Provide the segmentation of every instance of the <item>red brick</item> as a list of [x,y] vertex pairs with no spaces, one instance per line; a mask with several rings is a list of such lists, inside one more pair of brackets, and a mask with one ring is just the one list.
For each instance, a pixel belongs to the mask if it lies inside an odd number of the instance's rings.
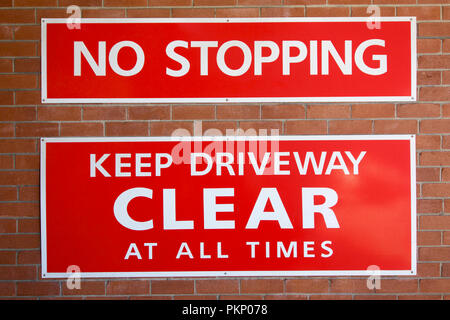
[[20,153],[35,152],[36,150],[36,142],[35,140],[25,139],[1,139],[0,142],[0,152],[5,153]]
[[196,280],[196,292],[200,294],[235,294],[239,293],[239,280]]
[[307,108],[307,119],[323,119],[344,118],[350,118],[350,105],[308,105]]
[[147,5],[147,0],[104,0],[104,6],[107,7],[146,7]]
[[215,9],[213,8],[173,8],[172,11],[172,17],[215,17]]
[[285,126],[285,134],[291,135],[296,134],[327,134],[327,122],[324,120],[296,120],[294,121],[286,121]]
[[[206,136],[206,135],[210,136],[221,135],[234,135],[234,134],[238,135],[244,130],[238,130],[237,123],[236,121],[203,121],[201,128],[202,129],[201,134]],[[200,131],[198,130],[196,125],[194,125],[194,135],[199,135]],[[241,133],[248,135],[248,132]],[[270,134],[270,130],[268,130],[268,134]],[[258,132],[255,133],[258,134]]]
[[422,55],[418,57],[418,68],[421,69],[437,69],[446,68],[450,63],[450,56],[448,55]]
[[15,73],[16,72],[40,72],[40,67],[41,69],[40,63],[40,59],[38,58],[25,58],[23,59],[15,59],[14,66]]
[[40,250],[26,250],[22,251],[18,251],[18,257],[17,255],[18,264],[24,265],[27,264],[40,264],[41,261]]
[[[14,251],[0,251],[0,271],[1,269],[1,265],[7,265],[16,264],[16,252]],[[0,278],[2,278],[1,276],[0,274]]]
[[2,181],[2,184],[7,185],[38,185],[39,183],[39,173],[36,171],[0,171],[0,181]]
[[106,136],[148,136],[148,122],[107,122],[105,125],[105,132]]
[[81,7],[90,7],[88,6],[97,7],[101,7],[102,5],[102,0],[59,0],[59,6],[62,7],[67,7],[71,5],[77,5]]
[[289,293],[328,293],[328,279],[295,279],[289,280],[289,278],[286,282],[286,292]]
[[14,93],[11,91],[0,91],[0,105],[10,105],[14,104]]
[[446,70],[442,72],[442,84],[446,84],[446,85],[450,84],[450,71],[448,70]]
[[13,27],[11,26],[0,26],[0,39],[3,40],[12,40],[13,38]]
[[151,280],[151,294],[194,294],[194,280]]
[[426,182],[439,181],[440,179],[440,168],[417,168],[416,173],[416,181],[421,182]]
[[[0,201],[16,201],[17,199],[17,188],[15,187],[0,187]],[[0,221],[0,226],[1,224],[1,219]],[[1,231],[1,226],[0,229]]]
[[335,293],[364,293],[375,292],[372,290],[368,289],[367,284],[367,279],[331,279],[330,288],[330,292]]
[[18,26],[14,26],[14,39],[17,40],[40,40],[41,35],[40,31],[41,33],[40,25],[22,25]]
[[40,165],[40,156],[38,155],[16,155],[16,169],[38,169],[40,168],[39,163]]
[[12,7],[13,5],[13,0],[1,0],[0,3],[0,7]]
[[[282,122],[280,121],[240,121],[239,124],[239,128],[243,129],[245,131],[252,129],[255,130],[258,135],[264,135],[264,130],[266,130],[267,135],[274,135],[273,132],[276,135],[281,135],[282,133]],[[272,130],[278,130],[278,134],[276,134],[277,133]]]
[[438,199],[418,199],[417,202],[417,213],[441,213],[442,211],[442,200]]
[[317,5],[326,4],[326,0],[285,0],[284,3],[286,5]]
[[448,261],[450,254],[450,247],[423,247],[419,248],[419,261]]
[[261,110],[263,119],[304,119],[306,115],[305,111],[305,107],[302,105],[295,105],[288,104],[284,105],[263,105]]
[[0,123],[0,137],[13,137],[14,135],[14,124],[12,123]]
[[[220,105],[216,107],[216,115],[217,119],[260,119],[260,107],[256,105]],[[263,115],[264,113],[264,105],[263,107]]]
[[442,47],[443,45],[442,52],[448,53],[449,51],[450,53],[450,39],[446,38],[448,39],[443,39],[443,43]]
[[417,133],[417,120],[374,120],[374,134],[398,134]]
[[15,294],[15,283],[13,282],[0,282],[0,296],[5,297],[10,296],[14,296]]
[[171,136],[176,129],[178,133],[183,132],[187,133],[189,135],[193,135],[193,122],[189,121],[181,121],[173,122],[162,121],[158,122],[150,122],[150,132],[151,136]]
[[63,136],[103,136],[103,124],[96,122],[91,122],[79,123],[76,122],[72,123],[60,123],[61,130],[60,135]]
[[62,287],[62,294],[65,296],[75,296],[98,295],[105,295],[105,281],[80,281],[80,287],[78,290],[77,288],[69,289],[65,283]]
[[0,169],[13,169],[14,165],[14,160],[12,155],[0,155]]
[[37,116],[38,120],[43,121],[74,121],[81,120],[81,107],[53,106],[47,107],[37,107]]
[[303,7],[264,7],[262,8],[261,9],[261,17],[304,17],[305,15],[305,8]]
[[443,263],[442,266],[442,277],[450,277],[450,263]]
[[441,83],[441,71],[418,71],[417,74],[417,83],[419,86],[422,85],[440,85]]
[[14,0],[14,6],[17,7],[53,7],[57,6],[57,0]]
[[40,247],[40,239],[39,235],[21,234],[9,234],[7,235],[0,235],[0,248],[5,249],[35,249]]
[[40,223],[39,219],[33,219],[19,219],[18,222],[18,232],[21,233],[39,233],[40,229]]
[[0,74],[0,89],[30,89],[37,88],[38,81],[37,80],[37,76],[33,74]]
[[432,183],[428,184],[423,184],[422,187],[422,196],[427,197],[450,197],[450,188],[448,183]]
[[450,215],[439,216],[433,215],[423,215],[425,216],[420,216],[420,220],[419,225],[421,230],[428,230],[426,229],[433,230],[450,230]]
[[170,119],[170,106],[149,106],[145,107],[128,107],[128,116],[130,120],[166,120]]
[[441,296],[439,295],[421,295],[411,294],[409,295],[398,295],[398,300],[441,300]]
[[58,136],[59,134],[58,123],[39,123],[20,123],[16,124],[16,137],[49,137]]
[[359,104],[357,105],[353,105],[351,109],[351,114],[352,118],[389,118],[395,116],[395,105],[391,104]]
[[[368,17],[372,15],[372,13],[367,13],[368,6],[354,6],[352,7],[351,8],[351,16],[354,17]],[[380,8],[380,16],[395,16],[395,7],[391,6],[383,6],[378,8]],[[382,23],[381,21],[381,25],[382,27]]]
[[420,164],[423,165],[436,165],[434,166],[450,165],[450,152],[446,151],[441,152],[435,151],[432,151],[428,152],[421,152],[420,155]]
[[40,193],[39,187],[30,187],[26,186],[28,187],[20,187],[19,192],[19,199],[22,201],[38,201],[40,196],[39,191]]
[[420,245],[440,245],[441,243],[441,232],[435,231],[421,231],[417,232],[417,244]]
[[371,0],[328,0],[328,4],[333,5],[350,5],[355,4],[353,5],[362,4],[370,4],[371,2]]
[[31,280],[36,279],[36,267],[34,266],[0,266],[0,280]]
[[422,53],[439,53],[441,50],[441,40],[439,39],[417,39],[417,51],[419,54]]
[[329,120],[329,126],[328,133],[331,134],[368,134],[372,133],[372,120]]
[[401,7],[397,7],[396,15],[399,16],[414,16],[416,17],[418,21],[425,20],[440,20],[440,6],[399,6]]
[[2,21],[2,23],[8,24],[8,23],[12,24],[27,23],[35,23],[35,14],[34,9],[10,9],[6,10],[0,10],[0,21]]
[[282,4],[282,0],[239,0],[239,5],[246,6],[255,6],[274,5],[280,5]]
[[356,295],[354,296],[354,300],[396,300],[396,296],[394,295],[385,295],[375,294],[371,294],[369,295]]
[[185,105],[179,106],[172,106],[172,120],[190,120],[211,119],[215,119],[215,107],[208,105],[191,105],[193,106]]
[[241,293],[247,294],[258,293],[284,293],[284,287],[283,280],[277,279],[267,279],[263,280],[257,279],[250,279],[248,280],[241,280]]
[[15,94],[15,104],[18,105],[37,105],[41,104],[41,98],[40,91],[30,90],[26,90],[28,91],[16,91]]
[[401,118],[414,118],[435,117],[440,117],[440,104],[422,104],[406,104],[398,105],[397,110],[397,116]]
[[83,9],[82,13],[82,17],[85,18],[122,18],[126,17],[126,13],[125,9]]
[[113,280],[107,282],[106,289],[106,295],[120,295],[141,294],[150,294],[150,280]]
[[149,0],[149,6],[165,6],[169,7],[184,6],[191,6],[192,0]]
[[450,181],[450,168],[442,168],[441,180],[444,181]]
[[13,66],[12,59],[2,58],[0,61],[0,72],[4,73],[8,73],[12,72],[13,68]]
[[428,277],[435,277],[440,276],[440,272],[441,266],[440,268],[440,263],[418,263],[417,266],[417,277],[421,278]]
[[34,203],[24,203],[10,202],[5,203],[0,203],[0,217],[35,217],[39,216],[39,205]]
[[435,149],[435,150],[440,149],[441,141],[441,137],[438,135],[416,135],[416,146],[417,150],[426,149],[426,150],[430,150]]
[[420,290],[421,292],[444,293],[449,293],[450,291],[450,279],[421,279],[420,282]]
[[420,132],[425,133],[450,133],[450,119],[434,119],[432,120],[421,120],[420,123]]
[[[46,8],[44,9],[36,9],[36,18],[38,22],[43,18],[67,18],[69,17],[69,13],[67,13],[66,9],[52,8]],[[83,11],[83,18],[85,17]]]
[[443,245],[450,245],[450,232],[446,231],[444,232],[443,233]]
[[103,106],[101,107],[83,107],[83,120],[126,120],[126,107],[115,107]]
[[17,282],[17,296],[55,296],[60,295],[60,285],[58,281],[46,282],[42,281],[37,282]]
[[216,17],[226,18],[230,18],[239,17],[237,18],[244,17],[258,17],[259,15],[259,8],[217,8],[216,11]]
[[448,22],[423,22],[418,24],[418,36],[421,37],[425,37],[429,36],[434,37],[448,37],[450,34],[450,23]]
[[211,6],[215,7],[222,6],[233,6],[237,4],[237,0],[193,0],[194,7],[195,6]]
[[263,300],[263,296],[259,295],[221,295],[220,297],[219,295],[219,300]]
[[[171,11],[170,13],[170,9],[160,8],[140,8],[138,9],[127,9],[127,17],[130,18],[153,18],[166,17],[170,17]],[[175,9],[171,12],[173,13]]]
[[217,300],[216,296],[214,295],[186,295],[182,296],[176,295],[175,297],[174,295],[174,300]]
[[278,295],[266,295],[264,296],[264,300],[308,300],[308,296],[306,295],[297,295],[293,294],[285,295],[282,294]]
[[[0,233],[15,233],[16,231],[16,220],[14,219],[0,219]],[[2,192],[2,189],[6,189],[4,188],[0,188],[0,192]]]
[[310,300],[351,300],[353,299],[352,295],[338,294],[329,294],[325,295],[312,295],[310,296]]
[[306,16],[309,17],[346,17],[350,16],[350,8],[348,7],[306,7]]

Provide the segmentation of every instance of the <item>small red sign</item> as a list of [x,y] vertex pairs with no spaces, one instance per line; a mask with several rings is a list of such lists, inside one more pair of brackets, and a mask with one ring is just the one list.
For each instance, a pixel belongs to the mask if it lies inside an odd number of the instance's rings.
[[414,17],[382,17],[375,24],[367,18],[289,18],[225,19],[82,19],[76,27],[66,19],[42,19],[42,103],[107,102],[266,102],[381,101],[416,101],[416,22]]
[[75,265],[84,277],[248,276],[257,275],[364,275],[377,270],[386,275],[416,274],[415,149],[414,136],[377,136],[325,136],[154,138],[44,138],[41,144],[41,180],[42,277],[68,277]]

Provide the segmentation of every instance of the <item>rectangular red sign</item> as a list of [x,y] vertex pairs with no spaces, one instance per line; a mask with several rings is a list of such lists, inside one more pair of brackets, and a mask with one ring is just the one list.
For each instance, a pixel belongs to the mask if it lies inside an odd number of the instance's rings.
[[70,103],[83,102],[94,103],[117,102],[143,103],[150,102],[292,102],[361,101],[416,101],[416,21],[414,17],[381,17],[374,21],[367,18],[299,18],[171,19],[83,19],[76,25],[66,19],[42,19],[42,103]]
[[41,143],[41,210],[42,274],[43,278],[68,277],[75,269],[85,277],[251,276],[332,275],[365,275],[377,270],[381,275],[410,275],[416,273],[415,137],[408,135],[373,136],[189,137],[135,138],[44,138]]

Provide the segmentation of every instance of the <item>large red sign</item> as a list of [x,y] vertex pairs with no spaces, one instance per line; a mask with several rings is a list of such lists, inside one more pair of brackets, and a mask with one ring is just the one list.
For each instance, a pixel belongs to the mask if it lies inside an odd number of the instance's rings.
[[41,144],[41,195],[42,277],[67,277],[76,268],[86,277],[132,277],[274,275],[363,275],[379,269],[380,274],[393,275],[416,274],[415,149],[414,136],[326,136],[155,138],[44,138]]
[[101,102],[249,102],[344,101],[416,101],[416,23],[413,17],[379,18],[375,24],[364,18],[291,18],[227,19],[83,19],[75,26],[66,19],[42,19],[42,103]]

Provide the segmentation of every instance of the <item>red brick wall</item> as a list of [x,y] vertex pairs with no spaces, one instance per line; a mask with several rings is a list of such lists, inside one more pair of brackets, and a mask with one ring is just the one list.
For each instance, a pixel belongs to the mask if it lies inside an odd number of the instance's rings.
[[[125,298],[156,298],[171,299],[192,298],[223,299],[238,298],[269,299],[287,298],[300,299],[450,299],[450,9],[449,0],[128,0],[0,0],[0,298]],[[40,279],[39,184],[39,136],[147,136],[170,135],[175,128],[185,128],[193,132],[194,120],[202,120],[203,129],[250,128],[278,128],[282,134],[371,134],[410,133],[417,134],[418,276],[382,277],[380,290],[367,290],[365,277],[231,278],[222,279],[210,278],[166,280],[156,279],[121,280],[93,279],[82,281],[80,290],[69,290],[64,280],[50,281]],[[44,17],[67,17],[66,7],[73,4],[82,7],[82,17],[260,17],[283,16],[366,16],[367,5],[380,5],[382,16],[418,16],[418,102],[411,104],[314,104],[185,105],[40,105],[40,19]]]

